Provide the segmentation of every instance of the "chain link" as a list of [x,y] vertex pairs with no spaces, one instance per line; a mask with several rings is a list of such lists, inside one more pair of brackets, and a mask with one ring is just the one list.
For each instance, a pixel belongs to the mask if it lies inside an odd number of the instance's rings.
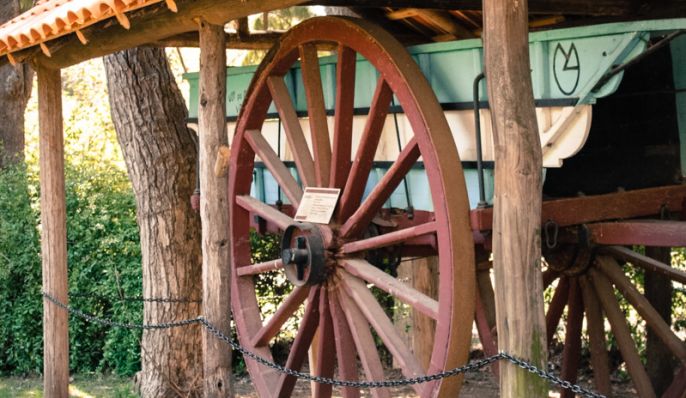
[[350,381],[318,376],[294,370],[269,360],[241,346],[202,316],[196,318],[171,322],[152,324],[137,324],[118,322],[91,315],[62,303],[51,295],[44,292],[43,296],[49,301],[70,313],[87,321],[113,327],[148,330],[153,329],[166,329],[196,324],[204,326],[207,331],[236,351],[264,366],[274,369],[281,373],[301,379],[322,384],[327,384],[339,387],[368,388],[383,388],[405,386],[430,382],[468,372],[473,372],[500,360],[505,360],[542,378],[564,389],[572,390],[575,394],[590,398],[605,398],[605,396],[573,384],[535,366],[526,361],[504,352],[471,362],[463,366],[430,375],[393,380],[373,381]]
[[69,297],[91,298],[103,301],[145,302],[160,303],[201,303],[203,300],[191,300],[187,298],[152,297],[135,296],[121,297],[112,297],[101,295],[85,293],[75,292],[69,293]]

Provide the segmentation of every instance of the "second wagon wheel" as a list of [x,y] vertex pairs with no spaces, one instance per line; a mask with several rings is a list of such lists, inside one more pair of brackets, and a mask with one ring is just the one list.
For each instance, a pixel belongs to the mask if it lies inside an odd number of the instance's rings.
[[[377,380],[387,379],[379,350],[390,353],[405,377],[418,377],[463,365],[468,358],[474,309],[474,265],[473,242],[468,217],[468,204],[460,160],[440,105],[421,72],[404,48],[385,31],[367,22],[346,18],[322,17],[305,21],[284,35],[257,70],[241,112],[232,145],[230,197],[233,277],[232,304],[240,344],[266,358],[273,359],[270,344],[297,312],[301,317],[284,366],[296,370],[302,369],[310,351],[318,358],[311,374],[347,380]],[[440,276],[437,299],[426,296],[366,260],[368,251],[390,246],[400,246],[413,240],[430,241],[437,252]],[[434,211],[431,218],[384,234],[370,233],[372,221],[407,173],[421,159],[426,170]],[[373,292],[381,290],[437,321],[429,367],[425,368],[402,338]],[[414,134],[377,184],[365,197],[365,185],[373,168],[382,129],[394,96],[401,107]],[[340,187],[341,196],[330,224],[296,223],[291,215],[302,199],[303,187]],[[354,110],[356,63],[359,56],[375,68],[378,79],[359,143],[354,143],[352,130]],[[263,317],[255,286],[256,276],[269,271],[283,272],[285,261],[293,289],[270,317]],[[255,217],[284,232],[282,258],[251,265],[250,226]],[[291,396],[297,380],[246,358],[247,367],[260,397]],[[337,54],[335,109],[330,137],[316,46],[323,44]],[[292,206],[269,205],[249,195],[256,160],[263,162]],[[297,180],[262,133],[271,103],[277,108],[297,171]],[[305,92],[310,135],[301,126],[284,77],[299,59]],[[456,396],[463,379],[454,377],[413,386],[420,397]],[[311,395],[327,397],[333,393],[329,385],[315,384]],[[355,388],[342,388],[343,397],[357,397],[361,393]],[[374,397],[390,397],[388,389],[371,389]]]

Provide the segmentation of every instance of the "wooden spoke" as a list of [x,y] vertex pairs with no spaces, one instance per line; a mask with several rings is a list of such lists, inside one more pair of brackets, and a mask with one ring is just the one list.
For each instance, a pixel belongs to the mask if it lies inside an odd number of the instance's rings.
[[[319,319],[319,313],[318,309],[319,301],[319,289],[310,287],[304,314],[299,327],[298,332],[291,347],[285,367],[296,371],[300,370],[304,361],[307,357],[309,347],[316,332]],[[279,378],[279,383],[276,390],[279,397],[290,397],[297,380],[296,377],[284,374]]]
[[374,237],[346,243],[341,247],[343,254],[350,254],[366,250],[370,250],[393,245],[421,236],[434,233],[436,232],[437,225],[434,221],[391,232],[386,234],[380,235]]
[[626,323],[626,318],[619,306],[614,294],[612,286],[605,276],[600,272],[591,267],[589,272],[600,302],[609,321],[619,348],[639,397],[644,398],[652,398],[656,397],[649,378],[645,369],[642,364],[628,326]]
[[[319,325],[316,351],[317,349],[317,359],[315,373],[318,376],[329,378],[333,377],[334,365],[335,345],[333,344],[334,336],[331,312],[328,295],[326,288],[320,288],[319,319]],[[313,397],[317,398],[324,397],[330,397],[332,392],[332,384],[316,383],[314,385]]]
[[[384,311],[371,292],[361,280],[349,274],[345,271],[341,271],[342,282],[346,292],[350,296],[360,309],[368,321],[374,328],[379,336],[400,366],[402,372],[405,377],[414,377],[423,376],[425,373],[417,359],[409,349]],[[421,386],[413,386],[418,394],[421,394]]]
[[416,139],[412,138],[398,156],[397,160],[393,164],[388,171],[381,179],[366,199],[354,213],[342,226],[340,232],[341,236],[346,237],[356,236],[365,228],[405,176],[419,157],[420,153]]
[[281,258],[276,260],[272,260],[265,262],[242,266],[238,267],[237,272],[238,276],[250,276],[283,268],[283,264]]
[[606,345],[603,314],[596,294],[586,276],[581,276],[579,280],[586,312],[587,327],[591,357],[591,365],[593,370],[594,380],[594,384],[597,391],[607,396],[611,395],[609,360]]
[[[584,311],[581,293],[577,278],[573,278],[570,282],[568,301],[568,314],[566,328],[565,342],[563,352],[563,360],[561,374],[562,379],[570,382],[576,384],[581,356],[581,338],[583,318]],[[573,398],[575,395],[571,390],[565,389],[561,389],[561,398]]]
[[270,76],[267,80],[268,86],[282,122],[286,131],[286,135],[291,150],[294,157],[301,181],[305,187],[311,186],[315,186],[316,180],[314,161],[313,160],[299,121],[291,98],[285,83],[282,77]]
[[356,52],[348,47],[340,45],[338,49],[336,88],[335,113],[334,120],[334,134],[330,187],[343,188],[349,172],[351,163],[352,133],[354,110],[355,77],[356,67]]
[[622,260],[627,261],[648,271],[662,274],[675,281],[686,284],[686,272],[681,271],[661,262],[646,256],[637,253],[630,249],[619,246],[611,246],[602,249],[602,251]]
[[[495,337],[492,332],[492,329],[488,321],[481,296],[477,291],[476,302],[475,320],[483,351],[486,356],[497,355],[497,342]],[[499,368],[497,360],[491,366],[492,371],[497,378],[499,375]]]
[[433,319],[438,319],[438,302],[367,262],[361,259],[345,259],[340,263],[346,271],[355,276],[375,285],[378,288],[390,294],[401,301]]
[[662,398],[683,398],[686,391],[686,365],[683,365],[679,370],[674,376],[672,384],[669,386],[662,396]]
[[252,345],[256,347],[266,346],[278,333],[283,325],[298,309],[307,297],[310,289],[304,286],[300,286],[295,288],[281,304],[277,310],[269,319],[265,325],[256,333],[252,339]]
[[331,164],[331,148],[327,122],[326,110],[321,79],[319,63],[316,46],[310,42],[299,47],[303,82],[306,96],[314,156],[316,181],[318,186],[325,187],[329,185],[329,181]]
[[543,289],[545,289],[550,286],[551,283],[559,276],[559,272],[554,270],[550,268],[548,268],[542,273],[543,285]]
[[[334,340],[338,365],[339,378],[348,381],[358,381],[357,364],[356,366],[357,359],[353,348],[355,343],[350,329],[337,295],[330,291],[328,295],[334,334]],[[360,393],[359,389],[350,387],[343,387],[341,392],[344,398],[360,398]]]
[[605,256],[596,256],[596,262],[598,267],[605,275],[617,288],[635,309],[648,325],[669,349],[673,354],[683,362],[686,362],[686,344],[674,334],[670,327],[653,307],[647,299],[635,288],[631,282],[623,272],[620,265],[612,258]]
[[[348,323],[361,362],[369,381],[379,381],[385,378],[384,370],[379,357],[375,342],[370,330],[370,326],[357,306],[344,290],[340,289],[336,293]],[[371,389],[371,393],[374,398],[390,398],[392,394],[385,388]]]
[[249,144],[264,163],[288,198],[292,205],[297,208],[300,202],[303,192],[297,182],[283,162],[274,151],[266,140],[258,130],[248,130],[245,135]]
[[549,346],[555,333],[565,306],[567,303],[569,292],[569,282],[568,278],[564,277],[559,280],[559,281],[552,299],[546,314],[546,327],[548,344]]
[[248,195],[236,196],[236,203],[243,208],[262,217],[268,221],[273,223],[281,229],[284,229],[294,222],[292,218],[273,207],[262,202]]
[[481,302],[488,325],[491,330],[495,330],[496,324],[495,296],[492,284],[490,270],[481,270],[477,272],[477,285],[479,298]]
[[368,117],[357,149],[355,155],[347,182],[341,196],[339,211],[339,216],[341,220],[347,219],[359,205],[372,167],[375,154],[378,146],[382,131],[393,95],[392,91],[384,79],[380,78],[377,83],[376,90],[373,97]]

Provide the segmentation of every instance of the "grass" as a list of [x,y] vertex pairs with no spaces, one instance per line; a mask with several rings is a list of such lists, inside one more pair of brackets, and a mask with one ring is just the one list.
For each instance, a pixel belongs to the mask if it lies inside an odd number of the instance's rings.
[[[123,378],[115,376],[91,375],[78,375],[73,377],[69,387],[69,396],[81,398],[135,398],[138,396],[133,391],[133,384],[129,378]],[[21,378],[15,377],[0,378],[0,398],[43,398],[42,378],[38,377]]]

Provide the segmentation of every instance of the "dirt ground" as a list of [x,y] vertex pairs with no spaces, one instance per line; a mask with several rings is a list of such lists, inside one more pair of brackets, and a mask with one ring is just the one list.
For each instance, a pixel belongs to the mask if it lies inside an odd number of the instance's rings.
[[[483,371],[467,373],[465,379],[461,393],[459,398],[481,398],[498,397],[499,393],[497,381],[488,369]],[[237,379],[235,386],[237,398],[257,398],[255,391],[249,378],[246,376]],[[633,398],[637,395],[629,382],[617,380],[613,380],[613,397],[618,398]],[[311,397],[310,385],[306,382],[299,381],[296,385],[296,389],[293,395],[295,397]],[[418,397],[411,387],[404,387],[391,390],[393,397],[400,398]],[[587,378],[581,377],[581,386],[592,389],[591,384]],[[551,398],[561,396],[557,390],[551,390],[549,394]],[[389,379],[400,378],[400,375],[392,371],[388,376]],[[362,397],[371,397],[369,390],[362,390]],[[338,398],[341,397],[340,392],[334,389],[334,397]]]

